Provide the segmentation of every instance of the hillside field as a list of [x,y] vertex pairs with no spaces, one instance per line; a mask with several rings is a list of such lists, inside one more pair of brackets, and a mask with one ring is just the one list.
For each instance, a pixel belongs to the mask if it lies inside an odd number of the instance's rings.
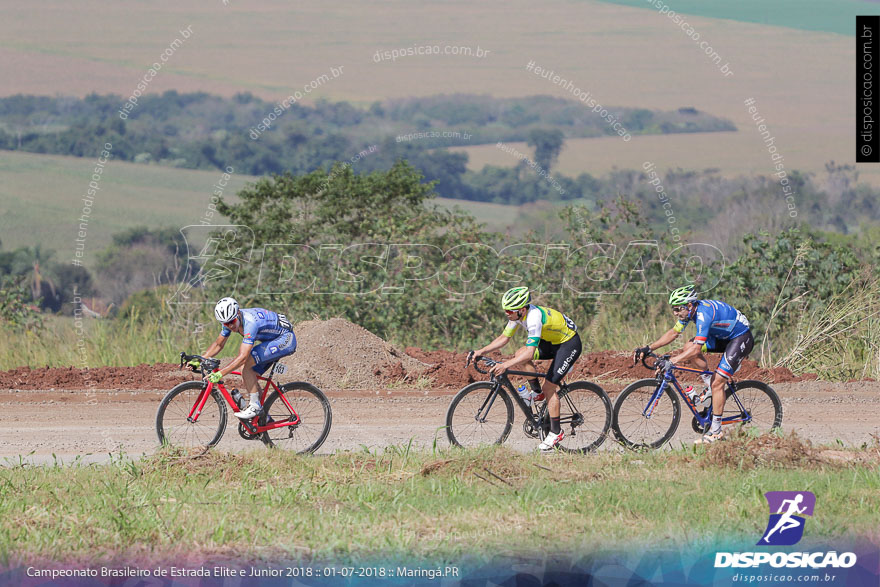
[[[576,157],[580,149],[571,146],[560,169],[566,173],[597,172],[610,167],[634,168],[653,158],[684,168],[718,167],[727,175],[747,170],[770,173],[771,163],[743,101],[751,96],[785,157],[786,168],[822,172],[825,161],[850,162],[854,160],[853,36],[838,33],[778,27],[784,8],[776,7],[766,14],[743,7],[733,16],[770,23],[736,22],[720,8],[707,8],[688,20],[734,73],[726,77],[693,40],[657,10],[594,1],[533,3],[516,0],[500,12],[496,6],[443,2],[418,7],[402,1],[331,6],[312,0],[292,5],[280,0],[268,0],[256,6],[237,2],[185,5],[167,0],[124,7],[88,0],[73,6],[58,4],[50,11],[32,11],[25,3],[0,6],[0,46],[8,57],[0,63],[4,93],[66,94],[111,93],[129,96],[148,67],[188,24],[194,31],[151,82],[148,92],[205,90],[227,96],[247,90],[269,99],[282,99],[335,67],[344,66],[343,75],[323,85],[305,99],[345,99],[361,105],[397,97],[465,92],[503,97],[543,94],[572,98],[565,90],[525,70],[529,60],[569,79],[604,105],[667,109],[689,106],[733,121],[740,130],[735,136],[691,136],[653,137],[615,145],[610,138],[591,143],[603,155]],[[445,43],[491,51],[482,58],[443,55],[419,56],[375,62],[377,50]],[[871,3],[834,2],[837,14],[849,15],[857,4],[869,11]],[[861,166],[862,178],[880,186],[878,166]],[[822,10],[808,19],[811,24],[822,20]]]
[[[58,260],[66,260],[72,254],[88,186],[97,155],[92,159],[10,152],[3,152],[0,162],[0,235],[5,250],[38,244],[56,251]],[[86,251],[95,253],[110,244],[112,235],[134,226],[143,225],[153,228],[199,224],[206,212],[216,185],[222,178],[222,172],[179,169],[153,165],[143,165],[111,160],[106,166],[89,219]],[[520,211],[517,207],[459,200],[438,199],[436,203],[449,207],[457,205],[470,212],[479,220],[498,230],[515,223]],[[236,191],[258,178],[234,174],[223,190],[224,197],[234,197]]]

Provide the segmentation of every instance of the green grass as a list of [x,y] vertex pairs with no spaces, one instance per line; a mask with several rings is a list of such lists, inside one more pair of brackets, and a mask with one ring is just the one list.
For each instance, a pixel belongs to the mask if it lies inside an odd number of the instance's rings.
[[[81,199],[85,193],[94,164],[92,159],[21,153],[4,151],[0,161],[0,231],[4,250],[39,244],[56,252],[56,260],[66,262],[72,259],[83,205]],[[135,226],[154,228],[198,225],[206,211],[216,182],[221,179],[222,172],[191,170],[137,164],[112,160],[107,165],[89,219],[84,262],[88,266],[94,263],[95,254],[111,243],[112,235]],[[459,206],[495,230],[501,230],[517,221],[521,209],[504,205],[438,198],[435,202],[446,207]],[[257,177],[234,174],[224,190],[224,197],[235,201],[235,193]],[[223,223],[223,219],[215,215],[216,222]]]
[[[854,36],[855,26],[855,15],[876,13],[868,2],[849,0],[777,0],[770,2],[759,0],[741,0],[737,2],[729,2],[725,0],[664,0],[664,4],[677,13],[682,14],[775,26],[804,30],[830,32],[850,36]],[[607,3],[657,10],[648,0],[600,0]]]
[[[411,451],[409,446],[304,458],[277,450],[234,455],[215,452],[196,459],[166,453],[132,462],[118,457],[108,464],[83,466],[14,466],[0,470],[0,562],[46,558],[57,560],[150,558],[219,554],[234,558],[329,560],[338,563],[364,561],[374,557],[421,557],[438,563],[487,558],[498,552],[536,552],[551,532],[558,536],[558,554],[589,552],[616,544],[689,543],[698,548],[722,541],[754,541],[768,519],[762,492],[770,488],[794,487],[815,492],[823,508],[809,526],[812,541],[874,532],[880,523],[877,499],[880,483],[876,447],[851,452],[856,459],[846,466],[826,464],[812,457],[792,458],[794,449],[814,456],[819,453],[794,439],[742,438],[741,446],[669,452],[547,456],[518,454],[505,449]],[[723,457],[732,450],[749,454],[752,442],[769,456],[753,462]],[[558,520],[565,520],[567,531],[560,536],[554,531]],[[703,515],[709,504],[715,505],[712,516]]]
[[[181,351],[200,353],[206,349],[219,332],[212,323],[208,332],[195,333],[193,327],[169,318],[143,321],[118,319],[83,319],[81,334],[73,317],[51,316],[46,320],[45,329],[38,333],[13,328],[0,341],[0,362],[7,368],[22,366],[39,367],[74,367],[131,366],[161,362],[177,362]],[[226,357],[237,355],[238,345],[231,345],[217,356]]]
[[[83,206],[81,198],[85,195],[97,155],[92,159],[4,152],[0,162],[0,207],[4,212],[0,218],[0,228],[4,250],[39,244],[57,252],[56,259],[65,262],[72,258]],[[207,208],[216,182],[221,179],[222,172],[185,170],[120,162],[112,160],[107,164],[88,221],[84,258],[87,265],[94,260],[95,254],[111,243],[111,235],[142,224],[152,228],[171,226],[180,227],[199,223]],[[234,175],[223,193],[231,196],[253,178]]]

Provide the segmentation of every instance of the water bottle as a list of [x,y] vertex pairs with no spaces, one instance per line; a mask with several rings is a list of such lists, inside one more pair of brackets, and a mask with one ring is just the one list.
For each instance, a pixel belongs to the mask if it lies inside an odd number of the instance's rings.
[[527,405],[532,405],[533,397],[535,395],[529,387],[525,383],[517,389],[517,391],[520,397],[525,401]]
[[696,405],[698,398],[697,396],[698,392],[692,387],[694,386],[689,386],[685,391],[685,395],[688,397],[692,404]]
[[712,402],[712,395],[711,388],[707,386],[702,392],[696,400],[698,407],[705,408],[711,406]]
[[246,403],[245,399],[237,388],[234,388],[231,393],[232,398],[239,407],[240,411],[246,408]]

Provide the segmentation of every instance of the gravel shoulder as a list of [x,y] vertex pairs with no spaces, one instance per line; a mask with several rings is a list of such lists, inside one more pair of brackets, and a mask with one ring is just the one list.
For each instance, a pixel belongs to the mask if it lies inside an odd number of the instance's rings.
[[[131,456],[153,453],[158,447],[155,430],[155,413],[164,391],[99,390],[90,392],[57,390],[2,390],[0,394],[0,414],[20,413],[18,418],[3,417],[5,425],[0,427],[0,463],[18,463],[20,457],[32,463],[52,463],[56,457],[67,464],[78,458],[84,463],[106,460],[108,454],[122,452]],[[328,391],[333,410],[333,427],[320,452],[374,450],[412,442],[414,447],[428,448],[448,445],[443,427],[446,410],[455,391],[382,390]],[[848,447],[871,443],[880,432],[880,382],[835,383],[806,381],[773,384],[783,401],[785,432],[793,431],[816,444],[835,444],[838,440]],[[217,449],[226,451],[263,450],[261,442],[241,440],[231,422]],[[518,450],[532,450],[536,441],[525,436],[521,430],[522,416],[518,415],[507,444]],[[684,419],[672,444],[691,442],[694,435]],[[613,401],[622,386],[603,382]],[[608,442],[606,450],[621,450]]]

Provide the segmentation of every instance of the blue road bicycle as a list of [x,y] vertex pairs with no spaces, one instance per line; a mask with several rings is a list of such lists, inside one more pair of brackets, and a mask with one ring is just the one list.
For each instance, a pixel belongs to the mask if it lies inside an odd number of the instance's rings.
[[[658,448],[673,438],[681,419],[681,398],[692,414],[691,425],[694,431],[701,434],[708,430],[712,420],[711,405],[696,405],[682,388],[675,375],[676,370],[700,374],[713,372],[664,363],[670,355],[659,357],[653,353],[647,353],[642,358],[642,365],[653,370],[662,367],[655,378],[642,379],[631,384],[618,395],[613,408],[612,429],[616,439],[629,448]],[[725,387],[726,398],[722,426],[752,426],[762,433],[781,427],[783,414],[781,402],[776,392],[765,383],[753,380],[735,382],[728,380]],[[646,362],[649,357],[655,359],[651,365]]]

